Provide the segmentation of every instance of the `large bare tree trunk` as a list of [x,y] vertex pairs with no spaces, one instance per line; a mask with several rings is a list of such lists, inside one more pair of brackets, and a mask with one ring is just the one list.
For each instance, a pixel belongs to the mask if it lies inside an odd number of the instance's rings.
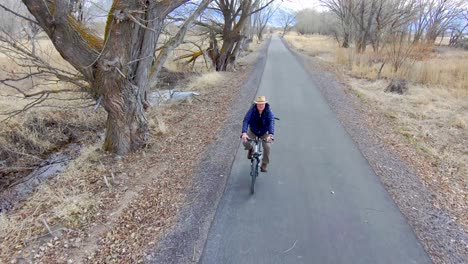
[[106,128],[106,136],[104,144],[104,148],[109,151],[121,155],[139,148],[147,142],[148,132],[148,124],[142,102],[137,87],[131,84],[119,84],[114,82],[115,79],[105,78],[107,79],[104,83],[104,89],[113,90],[115,93],[110,92],[103,101],[104,106],[108,114]]
[[[215,62],[217,71],[226,71],[229,63],[235,59],[232,56],[234,47],[241,37],[239,31],[238,33],[232,29],[228,28],[227,27],[224,31],[223,37],[223,43],[218,56]],[[228,24],[230,23],[226,23],[224,24]]]
[[[210,55],[215,65],[216,71],[226,71],[228,65],[234,63],[236,56],[236,52],[242,48],[242,43],[237,44],[247,37],[244,32],[246,23],[250,23],[250,16],[254,13],[260,11],[269,5],[275,0],[269,0],[260,7],[259,0],[244,0],[240,1],[234,0],[225,0],[223,1],[215,1],[216,5],[215,9],[219,10],[224,19],[224,23],[218,32],[222,32],[223,39],[223,43],[221,48],[218,53],[217,43],[216,39],[212,36],[210,46]],[[254,10],[252,9],[257,6],[260,8]],[[212,28],[209,25],[208,28]]]
[[215,61],[217,71],[226,71],[227,67],[230,63],[235,61],[234,53],[234,48],[237,42],[239,42],[242,38],[241,31],[243,28],[246,21],[248,9],[241,14],[243,14],[234,26],[231,14],[226,14],[223,32],[223,43],[218,55]]
[[221,48],[220,52],[215,62],[217,71],[226,71],[228,64],[235,59],[230,56],[234,55],[232,53],[235,45],[237,41],[236,41],[235,37],[231,37],[229,36],[223,40],[223,44]]
[[349,48],[349,33],[345,32],[343,38],[343,40],[341,46],[343,48]]
[[[145,96],[147,90],[149,73],[157,40],[162,27],[162,18],[158,17],[159,13],[145,12],[136,17],[142,21],[148,21],[146,25],[135,26],[134,22],[130,19],[119,20],[118,14],[124,10],[141,10],[142,6],[136,1],[129,1],[125,4],[121,4],[115,1],[111,9],[114,14],[108,21],[106,32],[106,45],[99,60],[98,69],[98,76],[96,86],[100,88],[103,98],[102,103],[108,114],[104,149],[119,154],[123,154],[139,148],[146,143],[148,132],[148,125],[144,110]],[[150,10],[156,8],[156,2],[150,2],[148,6]]]
[[96,98],[102,98],[102,104],[108,114],[106,136],[104,146],[106,150],[122,155],[139,148],[146,143],[148,135],[148,123],[145,115],[146,95],[151,66],[154,60],[154,55],[157,41],[163,26],[163,20],[170,12],[189,0],[158,1],[122,0],[114,0],[107,21],[104,40],[90,34],[69,12],[69,2],[65,0],[23,0],[24,3],[50,38],[62,57],[81,73],[90,84],[90,93]]

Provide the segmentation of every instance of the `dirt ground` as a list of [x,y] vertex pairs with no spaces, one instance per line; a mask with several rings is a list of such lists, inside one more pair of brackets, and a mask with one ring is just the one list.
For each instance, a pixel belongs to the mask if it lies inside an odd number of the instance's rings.
[[251,50],[241,58],[233,71],[221,73],[196,74],[176,88],[180,90],[189,90],[202,94],[195,99],[156,107],[149,113],[152,135],[148,146],[143,150],[125,157],[113,157],[101,151],[99,141],[82,148],[80,157],[70,163],[67,171],[42,184],[31,195],[28,200],[17,205],[11,211],[0,214],[0,231],[1,245],[0,262],[14,263],[139,263],[143,261],[149,249],[154,248],[160,238],[168,232],[174,224],[180,209],[193,202],[186,197],[188,189],[192,187],[194,171],[198,166],[206,149],[217,138],[213,137],[222,126],[242,86],[252,70],[259,54],[255,51],[259,45],[254,44]]

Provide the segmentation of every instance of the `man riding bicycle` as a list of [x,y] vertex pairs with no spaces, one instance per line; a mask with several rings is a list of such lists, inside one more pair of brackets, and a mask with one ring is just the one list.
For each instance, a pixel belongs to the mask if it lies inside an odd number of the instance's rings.
[[248,160],[252,157],[253,152],[253,148],[252,143],[248,141],[248,138],[252,138],[258,137],[267,142],[263,144],[263,156],[261,166],[260,168],[262,172],[266,172],[269,163],[270,151],[270,146],[273,139],[274,131],[274,115],[268,102],[264,96],[258,96],[257,99],[252,106],[248,111],[245,116],[243,121],[242,136],[242,141],[245,148],[248,152]]

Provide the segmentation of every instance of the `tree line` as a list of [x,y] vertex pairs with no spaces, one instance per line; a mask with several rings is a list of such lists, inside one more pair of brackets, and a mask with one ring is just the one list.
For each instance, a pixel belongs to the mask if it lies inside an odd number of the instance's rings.
[[299,33],[317,33],[331,35],[335,37],[342,47],[347,48],[353,43],[357,52],[363,53],[369,45],[377,53],[382,47],[382,43],[402,39],[413,44],[422,43],[431,45],[436,43],[437,38],[450,37],[449,44],[455,47],[468,33],[468,8],[465,0],[320,0],[321,4],[328,9],[325,13],[312,10],[303,10],[297,14],[297,23],[296,28]]

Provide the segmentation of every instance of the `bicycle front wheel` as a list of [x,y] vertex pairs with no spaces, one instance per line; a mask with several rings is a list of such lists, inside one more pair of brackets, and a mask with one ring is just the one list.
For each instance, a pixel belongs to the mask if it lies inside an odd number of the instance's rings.
[[254,194],[255,188],[255,182],[258,175],[258,171],[259,161],[260,160],[256,159],[252,162],[251,173],[251,185],[250,190],[251,194]]

